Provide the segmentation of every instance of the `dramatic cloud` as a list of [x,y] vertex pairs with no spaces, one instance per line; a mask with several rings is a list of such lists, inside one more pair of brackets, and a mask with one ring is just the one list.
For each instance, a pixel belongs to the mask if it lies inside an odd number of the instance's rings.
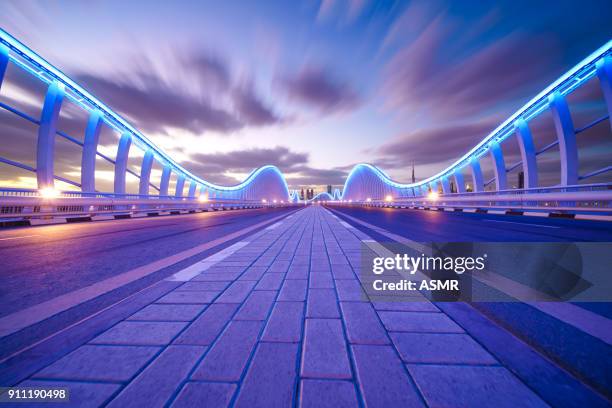
[[[189,55],[186,51],[180,52],[175,50],[166,54],[166,65],[156,69],[155,61],[149,61],[142,56],[133,63],[137,67],[128,75],[102,76],[82,73],[77,75],[78,81],[109,106],[126,116],[138,127],[146,132],[155,132],[164,133],[173,128],[184,129],[196,134],[211,130],[223,133],[229,133],[245,128],[273,125],[282,121],[255,91],[255,86],[251,83],[238,83],[233,80],[229,67],[220,57],[199,51]],[[179,83],[175,82],[177,74],[184,79]]]
[[312,107],[326,113],[349,110],[353,109],[359,105],[361,101],[356,91],[346,83],[339,80],[330,73],[322,68],[316,67],[307,67],[299,72],[296,76],[291,76],[281,79],[280,82],[290,98],[310,107]]
[[449,121],[463,118],[467,115],[480,115],[501,110],[506,113],[511,113],[508,105],[516,101],[523,101],[546,86],[556,73],[550,70],[553,61],[558,57],[553,44],[537,37],[528,38],[518,33],[511,33],[484,44],[472,41],[486,32],[477,32],[478,26],[470,28],[454,25],[440,14],[412,42],[402,47],[386,66],[383,90],[389,107],[414,114],[426,115],[441,121]]

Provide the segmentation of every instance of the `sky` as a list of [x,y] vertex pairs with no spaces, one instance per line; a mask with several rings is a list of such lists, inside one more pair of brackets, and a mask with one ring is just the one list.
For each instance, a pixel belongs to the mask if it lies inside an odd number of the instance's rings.
[[[418,178],[425,178],[449,165],[543,88],[612,37],[612,1],[522,1],[386,1],[353,0],[257,1],[57,1],[5,0],[0,3],[0,25],[122,115],[189,170],[207,180],[223,184],[237,184],[255,167],[275,163],[286,176],[291,187],[342,185],[352,166],[362,161],[378,165],[392,177],[408,183],[413,163]],[[2,111],[0,126],[1,155],[27,163],[32,162],[32,129],[22,129]],[[13,70],[7,73],[9,85],[3,84],[0,100],[9,100],[37,116],[45,90]],[[78,181],[78,151],[59,143],[57,171]],[[86,120],[70,105],[62,109],[64,132],[79,138]],[[32,179],[1,166],[0,183],[18,186]],[[585,102],[594,90],[579,101],[585,120],[603,107]],[[100,150],[113,156],[111,136],[102,138]],[[113,170],[100,165],[99,172],[111,178]],[[135,172],[140,158],[130,157]],[[542,124],[542,132],[550,132],[549,124]],[[593,151],[593,161],[602,153]],[[158,178],[162,168],[154,168]]]

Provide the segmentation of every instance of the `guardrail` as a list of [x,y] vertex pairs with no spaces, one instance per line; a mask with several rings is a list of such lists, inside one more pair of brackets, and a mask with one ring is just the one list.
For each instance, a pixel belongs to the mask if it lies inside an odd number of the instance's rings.
[[296,204],[284,200],[280,201],[225,199],[210,199],[199,197],[154,196],[131,194],[89,193],[65,191],[51,197],[46,197],[36,190],[20,189],[0,189],[0,222],[5,222],[40,219],[94,218],[104,216],[112,216],[118,218],[125,218],[133,216],[159,215],[177,213],[272,207],[291,206]]
[[432,194],[428,196],[418,197],[396,198],[388,197],[383,200],[343,200],[327,201],[326,204],[339,205],[357,205],[361,206],[432,209],[496,210],[507,212],[534,212],[545,211],[553,214],[566,215],[585,214],[612,215],[612,184],[595,184],[570,187],[557,187],[499,191],[482,193],[449,194],[445,195]]

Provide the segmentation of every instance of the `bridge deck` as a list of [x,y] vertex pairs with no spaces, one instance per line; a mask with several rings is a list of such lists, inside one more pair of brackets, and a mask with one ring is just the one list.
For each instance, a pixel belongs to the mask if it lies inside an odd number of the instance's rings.
[[438,307],[424,299],[419,302],[370,302],[365,298],[356,272],[365,235],[341,222],[327,210],[315,205],[300,211],[214,256],[180,272],[171,279],[186,280],[168,293],[36,373],[21,385],[71,385],[71,405],[94,406],[110,401],[110,406],[162,406],[170,402],[172,407],[221,406],[390,406],[547,406],[543,401]]

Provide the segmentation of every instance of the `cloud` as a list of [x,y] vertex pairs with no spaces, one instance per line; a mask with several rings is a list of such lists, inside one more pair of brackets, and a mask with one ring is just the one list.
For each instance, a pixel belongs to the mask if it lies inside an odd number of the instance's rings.
[[415,114],[425,114],[444,121],[506,109],[509,102],[520,100],[535,93],[551,79],[551,67],[554,60],[559,58],[558,51],[552,41],[533,35],[529,37],[517,32],[500,35],[485,42],[482,40],[489,29],[491,17],[471,27],[459,26],[443,14],[439,14],[409,43],[402,46],[386,65],[382,91],[388,107]]
[[268,106],[255,94],[253,86],[251,83],[245,83],[235,89],[233,94],[234,104],[239,117],[243,122],[248,123],[254,126],[261,126],[270,125],[282,122],[282,119],[274,113],[272,109]]
[[281,79],[280,83],[282,87],[291,99],[310,107],[317,109],[324,113],[330,113],[342,111],[351,110],[360,105],[361,99],[355,90],[347,83],[337,79],[333,74],[320,67],[309,66],[303,69],[294,76],[287,76]]

